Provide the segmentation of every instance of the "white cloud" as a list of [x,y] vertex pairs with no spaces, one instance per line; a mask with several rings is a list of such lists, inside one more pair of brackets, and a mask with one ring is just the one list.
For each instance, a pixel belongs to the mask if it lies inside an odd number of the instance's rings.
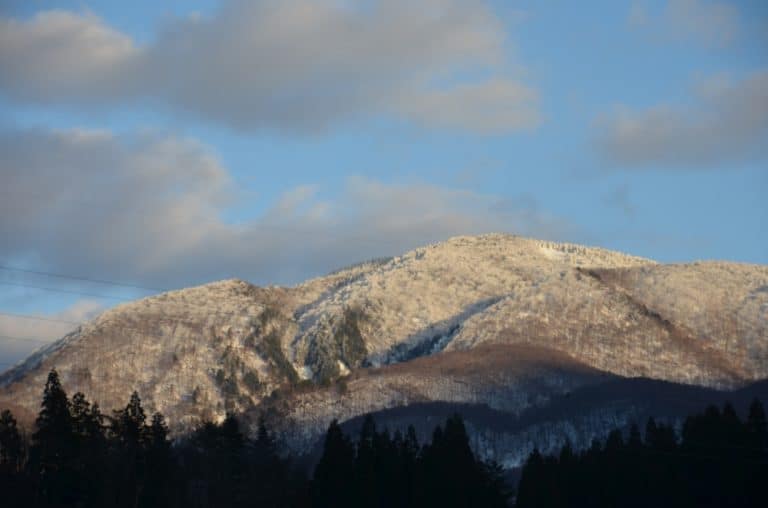
[[[536,124],[535,91],[510,76],[511,61],[505,53],[506,35],[502,24],[483,3],[458,0],[431,0],[417,4],[403,0],[383,0],[363,3],[304,0],[287,0],[279,2],[234,0],[226,3],[211,17],[194,16],[173,20],[144,48],[96,17],[60,11],[44,12],[29,20],[0,19],[0,92],[10,97],[33,102],[74,104],[82,107],[150,100],[176,112],[209,120],[242,130],[274,129],[297,132],[315,132],[337,124],[378,115],[411,118],[422,124],[481,131],[509,131]],[[491,76],[487,78],[459,80],[457,85],[435,87],[435,83],[456,82],[457,76]],[[424,100],[426,107],[415,107]]]
[[0,246],[0,260],[33,259],[36,267],[56,272],[137,283],[151,287],[184,286],[215,279],[238,276],[261,284],[295,282],[362,259],[399,253],[410,248],[453,235],[500,231],[556,238],[568,231],[568,223],[536,210],[535,204],[521,202],[514,206],[501,197],[429,184],[392,184],[359,177],[350,178],[340,190],[307,185],[288,190],[262,215],[246,223],[231,224],[221,219],[239,200],[229,174],[208,148],[192,140],[158,136],[85,135],[83,130],[67,131],[27,130],[0,132],[0,187],[6,191],[0,201],[0,236],[6,239]]
[[739,12],[734,6],[724,2],[709,0],[668,0],[659,12],[652,13],[645,2],[634,1],[630,8],[628,19],[630,26],[643,31],[652,37],[663,40],[682,40],[695,42],[707,46],[723,47],[733,42],[739,34],[740,25]]
[[98,301],[81,299],[60,312],[48,315],[38,316],[47,319],[32,319],[6,315],[0,315],[0,362],[0,372],[10,367],[8,364],[24,358],[37,348],[54,341],[75,329],[77,325],[60,322],[64,321],[79,323],[94,317],[104,309]]
[[659,105],[643,110],[633,110],[625,106],[599,119],[598,147],[612,164],[628,167],[643,167],[656,165],[672,168],[703,168],[723,167],[767,156],[765,142],[768,137],[768,71],[760,71],[739,81],[717,78],[701,84],[693,93],[694,100],[685,105]]
[[429,126],[465,129],[471,131],[491,133],[507,131],[511,129],[522,129],[535,127],[540,120],[537,104],[538,95],[536,91],[517,82],[505,80],[492,80],[487,82],[460,85],[448,90],[434,90],[405,96],[400,107],[404,114],[421,124]]
[[134,68],[140,53],[128,37],[110,28],[92,15],[79,15],[64,11],[48,11],[39,13],[26,22],[0,17],[0,87],[13,96],[42,102],[77,99],[92,101],[104,100],[118,94],[126,93],[125,85],[131,81],[130,70]]

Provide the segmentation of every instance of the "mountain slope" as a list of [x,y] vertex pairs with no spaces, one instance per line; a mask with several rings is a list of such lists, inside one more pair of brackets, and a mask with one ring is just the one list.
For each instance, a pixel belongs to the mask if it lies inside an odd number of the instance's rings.
[[69,393],[82,390],[107,410],[123,405],[131,390],[138,390],[148,409],[164,412],[176,433],[186,431],[203,419],[221,419],[227,411],[251,415],[268,412],[293,446],[305,450],[333,417],[352,418],[365,412],[433,402],[481,404],[512,414],[547,404],[553,398],[583,386],[597,385],[615,377],[642,377],[715,388],[735,388],[768,377],[768,267],[721,262],[667,265],[606,250],[502,235],[455,238],[389,259],[366,263],[292,287],[258,287],[235,279],[172,292],[117,306],[0,376],[0,406],[11,405],[28,421],[37,409],[45,375],[55,365]]

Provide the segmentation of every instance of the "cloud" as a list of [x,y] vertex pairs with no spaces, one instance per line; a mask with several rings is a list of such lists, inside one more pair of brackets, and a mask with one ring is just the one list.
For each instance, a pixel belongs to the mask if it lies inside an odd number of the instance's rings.
[[110,28],[93,15],[79,15],[63,11],[47,11],[38,14],[26,22],[0,17],[0,87],[13,97],[21,99],[46,103],[61,100],[103,101],[128,92],[132,78],[130,68],[136,69],[140,52],[128,37]]
[[5,239],[0,246],[0,262],[28,262],[33,267],[54,272],[135,283],[150,287],[178,287],[229,277],[239,277],[259,283],[293,283],[362,259],[393,254],[454,235],[501,231],[551,238],[563,236],[566,223],[521,200],[515,207],[502,197],[425,183],[407,184],[389,183],[352,176],[340,189],[330,189],[310,184],[291,189],[275,199],[263,214],[245,223],[232,224],[223,219],[239,202],[237,187],[226,170],[208,148],[193,140],[155,134],[117,135],[99,131],[16,130],[0,132],[0,193],[0,235]]
[[432,127],[455,128],[484,133],[506,132],[510,129],[523,129],[536,127],[541,120],[537,107],[538,94],[535,90],[513,81],[501,80],[494,80],[482,83],[460,85],[448,90],[436,90],[405,96],[400,105],[400,110],[408,117],[420,124]]
[[624,167],[664,166],[668,168],[697,169],[724,167],[766,157],[765,141],[768,137],[768,71],[759,71],[739,81],[717,78],[705,82],[694,91],[692,103],[678,106],[659,105],[643,110],[634,110],[623,106],[599,119],[597,141],[598,147],[611,164]]
[[56,320],[67,321],[78,323],[94,317],[104,309],[101,303],[93,300],[83,299],[76,301],[65,309],[57,313],[41,316],[49,320],[28,319],[14,316],[0,315],[0,341],[0,372],[10,367],[9,363],[15,362],[24,358],[37,348],[60,338],[74,329],[77,325],[64,323]]
[[733,42],[739,34],[740,27],[739,12],[735,7],[724,2],[703,0],[668,0],[660,12],[651,13],[645,2],[634,1],[631,6],[628,17],[629,25],[633,28],[641,31],[652,37],[662,40],[681,40],[695,42],[706,46],[723,47]]
[[181,114],[215,122],[243,131],[269,129],[293,132],[319,132],[336,125],[381,115],[414,120],[419,124],[484,132],[512,131],[537,124],[535,90],[511,77],[503,25],[483,3],[458,0],[429,0],[418,5],[402,0],[364,2],[235,0],[225,3],[212,17],[193,16],[171,20],[148,45],[141,46],[93,15],[58,11],[45,11],[26,21],[0,17],[0,92],[11,98],[34,103],[57,103],[88,107],[99,105],[155,104]]

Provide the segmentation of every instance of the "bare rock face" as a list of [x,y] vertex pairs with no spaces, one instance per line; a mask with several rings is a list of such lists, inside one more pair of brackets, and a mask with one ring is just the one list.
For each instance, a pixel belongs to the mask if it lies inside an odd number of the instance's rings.
[[[11,406],[27,422],[37,410],[47,370],[56,366],[68,392],[82,391],[107,411],[124,405],[132,390],[138,390],[148,410],[165,413],[175,433],[183,433],[206,419],[219,420],[228,412],[246,415],[269,414],[290,445],[305,451],[333,418],[348,419],[370,412],[428,403],[475,404],[512,416],[545,406],[574,390],[623,377],[639,377],[728,390],[768,378],[768,267],[718,262],[667,265],[602,249],[501,235],[456,238],[409,252],[399,257],[361,264],[293,287],[259,288],[239,280],[223,281],[155,296],[115,307],[0,376],[0,407]],[[519,444],[519,437],[504,439]]]

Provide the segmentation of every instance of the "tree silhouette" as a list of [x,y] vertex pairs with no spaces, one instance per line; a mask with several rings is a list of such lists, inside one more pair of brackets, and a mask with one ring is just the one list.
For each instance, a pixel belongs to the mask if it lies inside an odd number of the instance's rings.
[[376,426],[373,418],[369,413],[364,419],[357,444],[356,457],[354,467],[355,473],[353,487],[356,491],[355,496],[356,500],[377,500],[379,497],[379,487],[378,476],[381,472],[378,462],[380,458],[377,440]]
[[329,426],[325,438],[323,454],[315,469],[311,490],[313,506],[335,506],[341,508],[354,506],[355,494],[349,480],[354,479],[355,467],[355,455],[353,446],[343,432],[337,420],[333,420]]
[[501,467],[494,463],[485,463],[476,459],[469,445],[469,438],[463,421],[459,415],[452,415],[446,422],[444,428],[438,425],[434,430],[432,441],[420,449],[414,428],[410,425],[405,435],[397,430],[392,438],[388,430],[377,431],[373,416],[367,415],[363,421],[356,446],[352,446],[336,421],[332,422],[326,434],[324,452],[316,468],[312,484],[312,506],[368,506],[391,507],[425,506],[446,507],[506,507],[509,493],[505,486]]
[[765,450],[768,446],[768,424],[766,420],[766,414],[761,401],[755,398],[750,405],[746,423],[746,428],[747,432],[750,437],[749,441],[749,445],[759,451]]
[[172,473],[173,468],[170,444],[168,440],[168,428],[162,414],[157,412],[152,415],[151,423],[146,431],[146,480],[141,499],[141,506],[166,506],[170,504],[172,492],[168,485],[168,480]]
[[146,469],[146,440],[147,436],[146,417],[139,395],[135,390],[124,409],[114,412],[111,431],[115,439],[114,448],[117,458],[117,480],[114,491],[119,506],[136,506],[142,496],[145,485]]
[[22,439],[17,425],[17,421],[9,410],[3,410],[0,414],[0,472],[7,474],[12,474],[17,473],[21,465],[22,457]]
[[678,440],[673,425],[650,418],[646,426],[645,441],[639,440],[637,426],[630,427],[628,440],[625,445],[620,429],[611,431],[603,448],[598,441],[581,454],[573,454],[565,446],[557,456],[542,458],[536,449],[523,466],[516,505],[522,508],[534,506],[584,506],[669,507],[762,506],[764,499],[765,481],[768,477],[768,449],[754,445],[754,435],[762,435],[765,419],[760,402],[753,402],[746,422],[741,422],[733,406],[727,402],[722,409],[711,405],[702,413],[689,416],[683,424],[682,440]]
[[31,458],[30,464],[37,482],[37,494],[41,503],[65,505],[72,505],[80,497],[77,489],[79,485],[73,466],[76,452],[76,445],[73,438],[73,424],[70,412],[70,404],[66,394],[61,385],[57,371],[53,368],[48,375],[44,389],[40,412],[36,420],[36,430],[32,436]]

